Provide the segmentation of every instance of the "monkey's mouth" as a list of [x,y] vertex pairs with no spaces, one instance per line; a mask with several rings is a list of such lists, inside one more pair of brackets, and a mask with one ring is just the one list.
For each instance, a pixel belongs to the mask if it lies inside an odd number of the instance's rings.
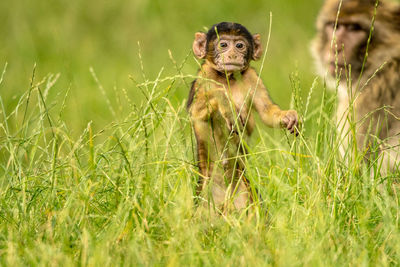
[[234,71],[241,70],[243,68],[243,64],[242,63],[234,62],[227,62],[220,64],[220,68],[227,71]]

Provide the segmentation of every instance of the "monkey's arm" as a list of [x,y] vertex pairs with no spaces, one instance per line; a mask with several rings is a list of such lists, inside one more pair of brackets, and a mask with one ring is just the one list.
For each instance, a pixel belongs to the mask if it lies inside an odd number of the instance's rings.
[[286,128],[293,134],[298,124],[298,116],[296,110],[281,110],[278,105],[274,104],[270,98],[268,94],[267,90],[261,82],[257,87],[254,93],[253,102],[254,107],[259,114],[263,122],[270,127],[277,128],[281,127]]

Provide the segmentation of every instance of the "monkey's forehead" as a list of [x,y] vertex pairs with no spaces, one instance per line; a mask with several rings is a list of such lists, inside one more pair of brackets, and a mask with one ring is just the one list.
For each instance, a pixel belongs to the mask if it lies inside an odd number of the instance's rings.
[[339,0],[327,0],[324,5],[322,11],[326,13],[327,14],[331,14],[335,17],[340,7],[339,17],[350,16],[350,15],[359,14],[373,14],[376,0],[343,0],[342,2]]
[[230,29],[228,30],[223,31],[220,33],[224,33],[228,35],[242,35],[248,33],[246,32],[242,29]]
[[239,40],[242,41],[248,42],[246,37],[245,37],[241,35],[233,35],[228,33],[224,33],[218,36],[220,37],[216,39],[217,41],[220,40],[237,41]]
[[243,36],[248,39],[252,41],[252,36],[250,32],[242,25],[237,23],[227,22],[222,22],[217,24],[213,25],[207,33],[207,37],[208,41],[214,39],[219,35],[223,34],[234,35],[238,36],[239,35]]
[[376,0],[343,0],[341,7],[340,4],[340,0],[327,0],[321,10],[319,17],[317,21],[317,27],[320,28],[328,21],[329,22],[336,21],[337,18],[340,23],[347,23],[356,22],[365,26],[369,25],[371,23],[371,19],[375,16],[375,21],[391,21],[395,24],[400,26],[400,18],[397,12],[392,12],[392,10],[397,10],[399,5],[391,5],[386,1],[380,0],[376,10],[376,16],[375,13],[375,8]]
[[[340,0],[327,0],[321,10],[317,23],[318,28],[323,27],[326,22],[334,22],[337,18],[340,23],[349,23],[353,22],[362,23],[364,22],[368,24],[370,21],[374,13],[375,4],[368,0],[343,0],[342,5],[340,5]],[[372,1],[375,2],[375,0]]]

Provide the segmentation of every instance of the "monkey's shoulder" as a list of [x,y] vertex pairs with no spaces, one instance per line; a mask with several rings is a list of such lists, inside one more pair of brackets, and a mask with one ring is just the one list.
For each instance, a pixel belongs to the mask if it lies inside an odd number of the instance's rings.
[[192,82],[191,87],[188,98],[186,107],[190,114],[195,114],[200,112],[208,108],[207,105],[210,99],[210,91],[213,91],[213,88],[207,85],[208,82],[200,78],[197,78]]
[[241,79],[244,83],[248,83],[253,84],[257,82],[259,80],[261,80],[259,75],[256,70],[252,67],[249,67],[248,69],[244,71],[241,75]]
[[191,85],[191,88],[189,92],[186,108],[188,109],[186,110],[189,110],[193,102],[195,94],[195,84],[196,80],[194,80]]
[[254,67],[250,67],[245,71],[244,75],[249,77],[250,78],[257,78],[259,76],[257,72]]

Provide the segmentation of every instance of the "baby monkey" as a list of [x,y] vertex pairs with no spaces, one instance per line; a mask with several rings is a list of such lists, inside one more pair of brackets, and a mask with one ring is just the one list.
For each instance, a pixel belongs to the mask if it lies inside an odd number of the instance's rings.
[[245,27],[237,23],[224,22],[213,25],[207,33],[197,32],[193,44],[193,51],[195,56],[200,59],[205,59],[198,73],[198,77],[193,83],[190,91],[187,105],[193,125],[197,144],[197,152],[200,175],[197,187],[197,195],[220,212],[225,212],[229,210],[240,210],[246,208],[254,199],[248,181],[244,176],[244,158],[245,150],[244,146],[246,138],[250,136],[253,130],[255,122],[251,110],[256,110],[265,124],[271,127],[278,127],[287,128],[291,133],[295,133],[298,122],[297,112],[293,110],[282,110],[272,102],[265,87],[254,69],[250,67],[250,61],[260,59],[262,55],[261,39],[259,34],[251,35]]

